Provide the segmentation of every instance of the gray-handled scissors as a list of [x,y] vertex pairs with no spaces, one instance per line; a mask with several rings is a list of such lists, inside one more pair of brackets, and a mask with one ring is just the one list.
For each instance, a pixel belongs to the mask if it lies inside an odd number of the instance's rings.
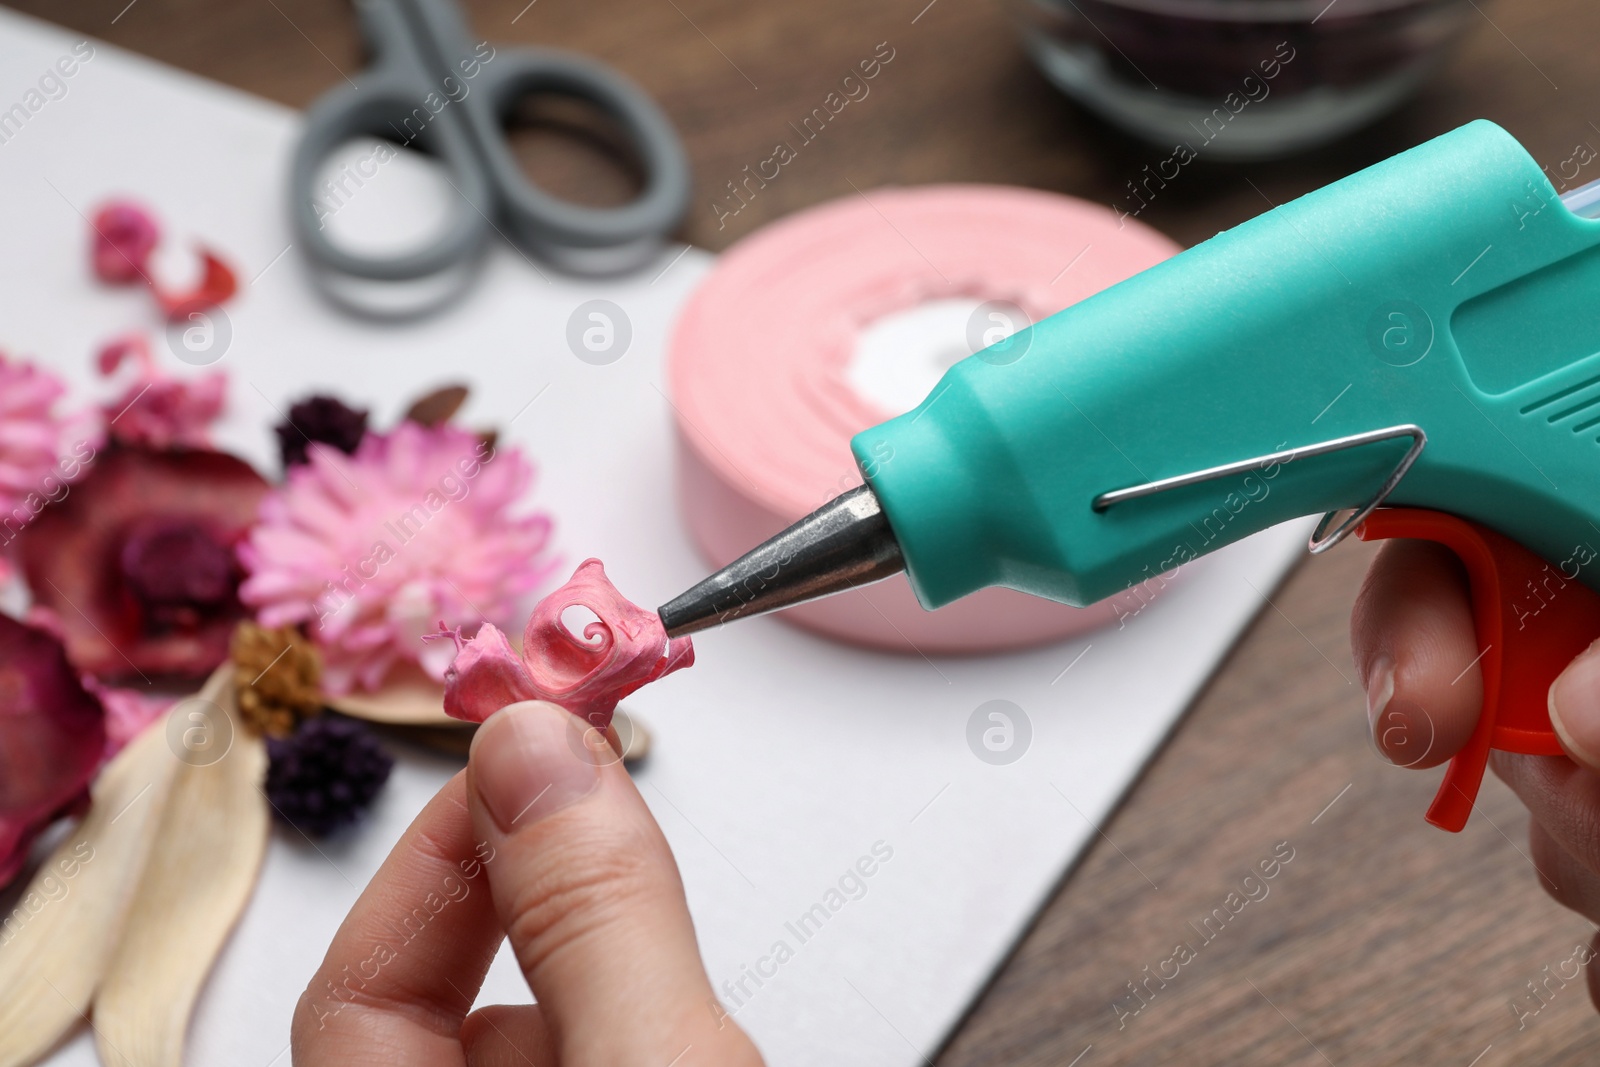
[[[290,175],[293,220],[303,247],[313,260],[337,273],[377,281],[409,281],[439,274],[474,257],[492,229],[500,231],[520,247],[570,269],[611,271],[634,265],[651,255],[683,216],[690,191],[685,152],[668,118],[639,87],[602,63],[562,50],[472,48],[465,20],[449,0],[357,0],[358,15],[374,65],[350,86],[341,86],[319,99],[308,112]],[[445,231],[429,246],[400,255],[366,256],[332,244],[318,215],[315,186],[321,164],[344,142],[364,135],[415,145],[444,162],[459,196]],[[519,99],[538,92],[572,96],[592,104],[617,122],[643,164],[644,188],[635,201],[616,207],[587,207],[560,199],[529,183],[511,155],[503,133],[502,121]]]

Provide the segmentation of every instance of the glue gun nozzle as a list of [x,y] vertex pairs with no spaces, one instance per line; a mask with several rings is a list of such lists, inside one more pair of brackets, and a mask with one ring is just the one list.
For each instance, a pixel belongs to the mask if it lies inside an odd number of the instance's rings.
[[716,626],[733,619],[761,614],[882,580],[905,569],[901,550],[874,491],[866,484],[841,495],[661,607],[658,612],[669,636],[681,636]]

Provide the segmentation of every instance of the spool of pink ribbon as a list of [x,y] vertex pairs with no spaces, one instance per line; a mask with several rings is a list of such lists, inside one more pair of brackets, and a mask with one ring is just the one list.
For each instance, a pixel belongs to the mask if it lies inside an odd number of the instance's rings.
[[[711,565],[718,568],[862,480],[847,443],[854,434],[915,406],[950,363],[1173,255],[1179,246],[1151,228],[1096,205],[1054,194],[1001,186],[947,185],[875,191],[818,206],[769,226],[731,248],[685,306],[669,346],[668,376],[678,420],[681,501],[691,535]],[[867,588],[788,609],[780,617],[818,632],[854,643],[911,652],[974,652],[1013,648],[1059,639],[1102,625],[1119,614],[1109,602],[1078,610],[1002,589],[987,589],[933,612],[922,610],[903,575]]]

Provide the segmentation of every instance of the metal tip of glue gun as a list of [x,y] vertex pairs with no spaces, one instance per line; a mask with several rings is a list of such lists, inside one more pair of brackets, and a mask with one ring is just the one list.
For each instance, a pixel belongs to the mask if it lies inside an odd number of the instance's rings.
[[887,578],[905,569],[900,548],[873,490],[865,484],[838,497],[661,607],[658,612],[669,636],[676,637],[704,630],[734,619],[766,613]]

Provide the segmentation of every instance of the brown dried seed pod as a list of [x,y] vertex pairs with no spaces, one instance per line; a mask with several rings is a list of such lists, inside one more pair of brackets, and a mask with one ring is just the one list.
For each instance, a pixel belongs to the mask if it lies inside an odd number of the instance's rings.
[[246,620],[236,628],[231,640],[230,653],[234,668],[240,714],[245,723],[257,732],[280,738],[290,736],[301,719],[319,714],[325,702],[320,687],[322,664],[318,651],[293,625],[268,629]]

